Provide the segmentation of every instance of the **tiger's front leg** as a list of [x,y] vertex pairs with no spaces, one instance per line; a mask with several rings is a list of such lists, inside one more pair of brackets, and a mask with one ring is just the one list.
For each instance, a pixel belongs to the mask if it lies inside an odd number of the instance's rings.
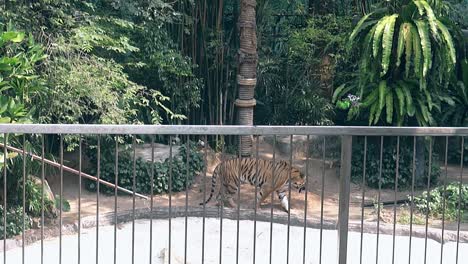
[[289,203],[288,196],[287,196],[285,191],[283,190],[278,190],[276,191],[279,199],[281,201],[281,205],[283,209],[287,212],[289,212],[290,206],[289,208]]

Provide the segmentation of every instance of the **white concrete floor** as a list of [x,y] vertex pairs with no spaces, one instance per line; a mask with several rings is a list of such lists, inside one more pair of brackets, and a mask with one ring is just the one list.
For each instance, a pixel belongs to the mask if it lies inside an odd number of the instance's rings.
[[[187,263],[195,264],[201,263],[202,233],[202,218],[189,218],[187,254]],[[219,219],[206,219],[205,248],[205,263],[219,263]],[[137,220],[135,227],[135,263],[149,263],[149,220]],[[237,221],[223,219],[223,242],[222,263],[236,263],[236,235]],[[123,264],[132,263],[132,223],[127,223],[117,230],[117,264]],[[239,264],[252,263],[253,257],[253,221],[240,221]],[[162,264],[161,251],[168,247],[168,220],[153,220],[153,264]],[[273,224],[273,239],[272,262],[280,264],[286,263],[287,250],[287,225]],[[269,263],[270,249],[270,223],[257,222],[256,264]],[[99,263],[105,264],[113,263],[114,249],[113,245],[114,237],[114,226],[99,227]],[[183,263],[184,249],[184,218],[172,219],[172,264]],[[81,263],[89,264],[96,263],[96,229],[85,229],[81,237]],[[303,228],[291,226],[290,241],[289,264],[302,264],[303,250]],[[337,263],[337,232],[323,230],[323,246],[322,263]],[[319,229],[307,229],[306,263],[319,263]],[[62,253],[62,264],[77,264],[77,236],[63,236]],[[379,263],[392,263],[392,249],[393,237],[388,235],[381,235],[379,243]],[[44,263],[49,264],[59,263],[59,238],[51,240],[44,241]],[[363,263],[376,263],[376,235],[364,234]],[[396,237],[395,263],[408,263],[409,237]],[[359,263],[360,241],[360,233],[349,233],[348,263]],[[25,264],[41,263],[40,241],[25,248]],[[424,239],[413,238],[412,255],[412,264],[424,263]],[[427,263],[440,263],[440,244],[429,239],[427,251]],[[446,243],[444,246],[443,263],[455,264],[456,243]],[[22,248],[17,248],[7,252],[7,264],[22,263]],[[460,244],[459,251],[459,263],[468,263],[468,244]],[[0,254],[2,260],[4,254]]]

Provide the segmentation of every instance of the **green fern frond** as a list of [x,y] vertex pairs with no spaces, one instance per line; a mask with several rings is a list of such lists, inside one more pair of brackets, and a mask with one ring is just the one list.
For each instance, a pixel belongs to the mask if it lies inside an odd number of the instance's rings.
[[405,24],[402,24],[399,29],[398,41],[397,48],[397,60],[396,65],[398,68],[401,64],[401,58],[403,54],[405,46],[406,39],[406,35],[405,31],[407,30],[407,27],[405,27],[406,22]]
[[426,21],[422,20],[417,20],[415,21],[421,41],[420,45],[421,43],[423,54],[423,61],[424,59],[423,68],[423,77],[426,77],[428,72],[432,66],[432,57],[431,42],[429,38],[428,29],[428,25]]
[[413,25],[411,28],[412,44],[414,55],[414,59],[413,61],[414,65],[414,69],[415,75],[421,78],[421,69],[422,65],[421,63],[422,57],[421,44],[421,40],[418,33],[416,28]]
[[405,96],[404,92],[401,87],[397,85],[396,87],[395,85],[395,92],[398,100],[399,110],[399,115],[403,116],[405,112],[404,110],[405,108]]
[[390,59],[392,51],[393,44],[394,30],[395,24],[398,17],[398,14],[394,14],[388,18],[384,31],[382,39],[383,39],[382,46],[382,67],[381,76],[384,76],[388,71],[390,63]]
[[349,38],[349,42],[352,43],[353,43],[355,38],[359,35],[359,33],[366,29],[368,27],[376,23],[378,21],[367,21],[372,14],[373,16],[373,13],[370,13],[361,18],[361,19],[357,24],[350,36]]
[[385,99],[387,92],[387,84],[385,80],[382,80],[379,84],[379,88],[378,86],[379,92],[379,108],[380,110],[384,108],[385,104]]
[[419,1],[424,8],[426,13],[428,22],[434,39],[438,40],[439,38],[439,37],[437,26],[437,22],[436,24],[437,19],[432,8],[431,7],[426,1]]
[[413,55],[413,39],[412,32],[414,32],[415,31],[413,25],[409,23],[405,23],[401,26],[404,28],[405,40],[405,59],[406,61],[405,74],[408,78],[411,65],[411,59]]
[[438,20],[434,21],[441,32],[443,37],[443,40],[446,44],[446,48],[448,49],[451,62],[454,66],[456,63],[456,51],[452,36],[446,26]]
[[387,22],[390,17],[391,16],[386,16],[383,18],[377,23],[373,38],[373,57],[376,58],[377,58],[380,48],[380,43],[381,45],[382,38]]
[[393,120],[393,94],[391,91],[387,93],[386,100],[386,119],[387,123],[391,124]]
[[362,101],[361,106],[365,108],[368,107],[375,102],[376,102],[379,97],[379,90],[377,89],[373,89],[373,91]]
[[413,2],[416,6],[419,12],[419,15],[422,16],[424,15],[425,11],[425,9],[421,2],[423,1],[419,1],[419,0],[417,1],[413,1]]
[[413,116],[414,116],[416,110],[413,102],[413,98],[410,89],[405,83],[401,82],[399,83],[399,87],[401,87],[404,93],[406,101],[406,108],[408,116],[412,117]]

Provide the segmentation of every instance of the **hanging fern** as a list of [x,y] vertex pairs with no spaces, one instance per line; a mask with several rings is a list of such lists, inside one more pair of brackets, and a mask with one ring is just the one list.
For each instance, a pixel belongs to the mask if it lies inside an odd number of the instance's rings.
[[[348,116],[356,116],[358,112],[368,114],[369,125],[374,125],[380,122],[401,125],[410,118],[414,118],[419,125],[429,125],[434,124],[433,111],[440,111],[441,103],[445,99],[434,87],[444,87],[449,80],[449,74],[453,72],[457,61],[455,44],[449,29],[437,16],[441,12],[433,10],[433,5],[441,1],[413,0],[406,0],[395,6],[391,5],[385,6],[381,9],[387,12],[376,11],[365,15],[357,24],[349,38],[350,46],[359,49],[361,59],[360,66],[359,85],[348,89],[344,85],[334,95],[334,100],[338,103],[338,99],[350,93],[360,94],[361,100],[360,104],[349,104],[350,112]],[[440,78],[431,78],[438,75]],[[432,86],[428,87],[430,81]]]

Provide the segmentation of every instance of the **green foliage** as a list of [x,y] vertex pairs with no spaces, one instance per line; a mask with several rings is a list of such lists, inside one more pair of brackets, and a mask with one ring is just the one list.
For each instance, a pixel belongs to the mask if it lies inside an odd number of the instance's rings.
[[[440,14],[442,9],[434,2],[429,3],[424,0],[405,0],[403,1],[393,1],[393,5],[385,5],[363,17],[357,24],[350,36],[350,47],[360,50],[360,66],[359,75],[346,84],[349,89],[336,89],[334,97],[334,102],[337,106],[348,110],[348,120],[366,117],[369,125],[384,124],[402,125],[415,124],[422,126],[436,125],[435,113],[440,113],[445,102],[453,101],[447,85],[452,82],[459,61],[456,44],[453,36],[458,30]],[[343,105],[350,93],[357,96],[359,100],[353,104]]]
[[[26,211],[29,216],[34,217],[41,217],[42,213],[42,205],[41,190],[41,186],[39,186],[31,180],[27,179],[25,187],[26,203]],[[50,201],[44,192],[44,216],[49,217],[54,216],[54,212],[52,211],[54,207],[54,201]],[[18,190],[18,193],[22,193],[22,187],[21,190]],[[20,202],[22,204],[22,196]]]
[[[7,226],[1,225],[0,228],[0,236],[3,237],[6,229],[6,233],[7,239],[17,235],[21,234],[23,231],[23,211],[22,207],[17,207],[11,208],[7,208],[6,216],[7,220]],[[32,221],[30,217],[26,214],[24,219],[25,221],[25,227],[27,231],[32,225]],[[3,205],[0,205],[0,219],[4,219],[5,213]]]
[[[189,163],[187,168],[187,151],[185,144],[180,146],[180,152],[172,158],[172,163],[168,157],[164,162],[156,162],[152,165],[150,161],[146,161],[140,158],[135,159],[135,168],[136,192],[147,194],[151,194],[151,177],[153,169],[154,171],[154,194],[168,193],[169,187],[169,177],[172,172],[172,191],[176,192],[184,190],[191,185],[195,177],[204,168],[203,155],[197,151],[195,143],[191,142],[189,153]],[[124,152],[119,152],[118,163],[118,185],[129,190],[133,189],[133,151],[126,151]],[[115,153],[110,149],[102,149],[101,157],[100,174],[101,179],[114,183],[115,181]],[[86,186],[91,190],[96,190],[96,182],[88,180]],[[101,185],[100,188],[104,193],[114,193],[114,189]],[[92,164],[97,164],[96,153],[94,151],[89,154]],[[91,175],[97,175],[96,168],[92,168]],[[190,172],[187,177],[187,169]]]
[[[55,195],[55,202],[54,200],[55,208],[57,208],[59,211],[61,207],[63,212],[69,212],[71,208],[69,203],[66,199],[62,197],[62,200],[60,196],[61,195]],[[62,206],[61,204],[62,202]]]
[[451,183],[447,185],[445,191],[443,185],[429,191],[429,205],[428,202],[428,195],[427,191],[423,192],[421,195],[414,197],[414,202],[416,209],[420,212],[425,214],[427,213],[434,218],[441,219],[445,210],[445,220],[454,220],[458,219],[459,207],[462,217],[468,208],[468,185],[464,184],[461,187],[459,183]]
[[[397,153],[396,146],[396,141],[392,139],[384,141],[384,146],[382,160],[382,172],[380,184],[382,188],[386,188],[393,189],[395,184]],[[405,139],[401,139],[399,152],[398,183],[398,188],[403,189],[411,187],[413,174],[413,152],[412,143]],[[369,138],[367,146],[366,171],[366,184],[371,187],[378,188],[379,184],[380,156],[380,141],[375,138]],[[356,183],[362,183],[364,154],[364,143],[362,138],[358,138],[353,145],[352,166],[352,180]],[[437,163],[437,155],[432,153],[431,184],[436,184],[440,175],[440,168]],[[427,183],[427,174],[420,178],[415,175],[415,187],[424,187]],[[427,157],[425,163],[426,171],[430,163]],[[425,154],[428,158],[428,149],[426,149]],[[418,159],[415,164],[418,164]]]
[[328,98],[331,94],[332,84],[336,81],[340,82],[348,78],[353,73],[352,64],[345,57],[347,35],[350,29],[351,21],[348,17],[340,17],[332,15],[325,15],[308,19],[303,27],[294,28],[285,17],[272,34],[282,34],[286,38],[268,38],[267,44],[260,49],[259,73],[256,93],[259,103],[256,109],[257,122],[261,123],[299,125],[328,125],[333,124],[334,112]]

